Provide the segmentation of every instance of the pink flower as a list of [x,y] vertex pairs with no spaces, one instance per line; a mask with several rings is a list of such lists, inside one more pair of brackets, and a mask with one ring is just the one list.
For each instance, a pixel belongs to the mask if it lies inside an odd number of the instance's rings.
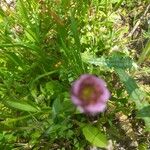
[[80,76],[79,79],[74,82],[72,86],[71,93],[71,98],[73,103],[78,107],[80,111],[89,114],[97,114],[97,113],[105,111],[106,107],[107,100],[110,98],[110,93],[107,88],[106,85],[106,83],[101,79],[93,75],[85,74],[84,74]]

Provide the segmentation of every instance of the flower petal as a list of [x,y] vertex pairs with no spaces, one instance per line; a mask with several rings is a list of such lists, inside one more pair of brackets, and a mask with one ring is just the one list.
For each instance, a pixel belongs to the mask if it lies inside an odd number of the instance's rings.
[[100,112],[104,112],[106,108],[106,103],[98,103],[93,105],[91,105],[93,104],[89,105],[83,107],[84,111],[90,113],[94,114]]
[[73,94],[71,97],[72,102],[76,105],[81,105],[82,103],[82,101],[75,96]]
[[[102,79],[97,77],[93,75],[88,74],[84,74],[80,76],[78,80],[75,81],[72,85],[71,94],[71,98],[72,102],[76,105],[81,112],[91,114],[93,115],[94,114],[105,111],[106,107],[106,103],[108,99],[109,99],[111,94],[110,93],[106,86],[106,83]],[[85,93],[88,92],[83,90],[85,90],[89,88],[89,87],[94,90],[89,91],[92,93]],[[87,96],[86,98],[86,94],[90,94]]]
[[111,94],[110,93],[107,88],[105,88],[102,95],[99,97],[98,101],[105,102],[109,99]]
[[74,94],[78,94],[78,93],[80,89],[80,87],[82,83],[85,79],[89,77],[89,75],[87,74],[83,74],[85,75],[81,75],[79,79],[74,82],[72,86],[72,91]]

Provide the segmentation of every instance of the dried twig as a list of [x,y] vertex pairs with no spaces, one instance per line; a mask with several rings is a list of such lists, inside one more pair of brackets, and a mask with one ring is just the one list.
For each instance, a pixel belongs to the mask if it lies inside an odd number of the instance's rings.
[[141,22],[144,18],[148,12],[150,8],[150,3],[146,8],[144,13],[136,23],[134,27],[128,35],[128,37],[131,37],[134,33],[136,29],[137,29]]

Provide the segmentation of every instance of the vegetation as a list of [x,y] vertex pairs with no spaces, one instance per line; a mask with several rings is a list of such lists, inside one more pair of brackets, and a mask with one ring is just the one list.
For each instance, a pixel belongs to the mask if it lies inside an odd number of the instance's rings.
[[[0,9],[0,149],[10,150],[29,149],[34,150],[39,149],[44,150],[48,149],[53,150],[89,150],[93,147],[110,150],[111,149],[134,149],[145,150],[150,149],[150,87],[149,88],[150,80],[149,76],[150,70],[149,66],[150,50],[150,16],[149,12],[150,8],[149,0],[74,0],[19,0],[8,2],[0,0]],[[97,75],[106,81],[108,89],[111,93],[111,97],[108,102],[106,111],[95,116],[89,116],[78,111],[71,101],[70,94],[71,85],[79,76],[86,73]]]

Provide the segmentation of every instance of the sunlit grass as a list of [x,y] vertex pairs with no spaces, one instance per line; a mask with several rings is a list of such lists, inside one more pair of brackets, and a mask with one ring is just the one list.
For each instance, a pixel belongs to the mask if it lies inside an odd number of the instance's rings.
[[[150,129],[149,92],[149,59],[150,55],[149,28],[147,13],[144,12],[149,5],[147,0],[142,1],[108,0],[82,0],[78,1],[72,0],[65,0],[61,1],[57,0],[50,1],[50,0],[18,0],[11,3],[0,1],[0,101],[0,149],[39,149],[37,148],[46,149],[87,149],[93,146],[107,148],[108,145],[117,149],[119,147],[140,149],[141,146],[148,150],[149,143],[148,138]],[[106,81],[111,94],[106,111],[96,116],[88,116],[80,113],[72,103],[70,99],[70,89],[73,82],[81,75],[86,73],[93,74],[100,77]],[[139,20],[141,22],[133,34],[132,31],[134,27]],[[143,16],[142,20],[139,19]]]

